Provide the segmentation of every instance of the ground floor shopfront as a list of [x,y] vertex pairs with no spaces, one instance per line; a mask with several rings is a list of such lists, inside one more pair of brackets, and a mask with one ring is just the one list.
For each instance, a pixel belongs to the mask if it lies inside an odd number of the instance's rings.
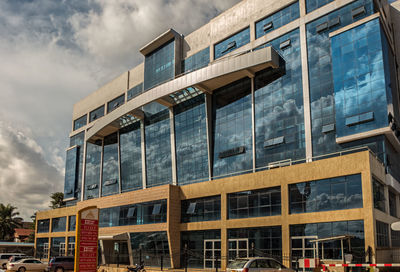
[[[293,265],[298,258],[308,257],[341,261],[344,253],[351,253],[354,261],[364,262],[368,257],[374,262],[379,250],[387,250],[399,246],[399,233],[390,231],[389,224],[398,220],[399,184],[385,173],[385,168],[370,151],[361,151],[350,154],[277,168],[220,179],[181,186],[167,185],[79,202],[74,206],[37,213],[35,252],[45,258],[56,255],[71,255],[75,246],[74,216],[79,209],[96,204],[100,209],[99,263],[136,264],[141,258],[148,266],[208,268],[219,267],[224,269],[229,261],[237,257],[256,256],[269,256],[280,260],[287,265]],[[328,240],[333,237],[342,237],[335,240]]]

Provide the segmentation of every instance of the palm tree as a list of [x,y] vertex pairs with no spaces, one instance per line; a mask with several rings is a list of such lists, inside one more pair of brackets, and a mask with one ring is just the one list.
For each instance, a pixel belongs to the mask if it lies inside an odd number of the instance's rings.
[[17,208],[9,204],[5,205],[0,203],[0,240],[12,240],[15,228],[21,227],[20,221],[15,217],[20,214],[16,210]]
[[51,201],[51,206],[49,206],[50,208],[55,209],[60,208],[64,206],[65,206],[65,202],[63,201],[64,197],[64,194],[61,192],[56,192],[54,193],[50,196],[52,200]]

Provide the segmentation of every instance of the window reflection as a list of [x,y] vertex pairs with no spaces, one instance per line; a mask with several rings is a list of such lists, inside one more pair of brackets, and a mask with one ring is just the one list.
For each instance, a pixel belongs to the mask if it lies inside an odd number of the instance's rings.
[[87,148],[86,153],[86,158],[85,181],[85,185],[84,200],[88,199],[100,197],[99,196],[100,173],[101,165],[102,142],[103,141],[99,140],[94,143],[87,142],[86,147]]
[[116,132],[104,138],[103,157],[102,180],[102,188],[101,195],[104,196],[119,193],[119,177],[118,162],[119,164],[118,155],[118,136]]
[[195,222],[216,220],[220,220],[221,208],[221,203],[220,196],[213,196],[211,197],[200,198],[185,200],[181,201],[181,221],[185,223],[186,222]]

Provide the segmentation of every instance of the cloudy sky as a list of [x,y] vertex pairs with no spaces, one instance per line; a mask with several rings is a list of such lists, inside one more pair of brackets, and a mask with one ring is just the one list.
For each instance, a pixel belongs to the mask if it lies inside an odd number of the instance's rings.
[[63,190],[65,149],[68,143],[67,135],[70,131],[73,104],[112,79],[143,61],[138,49],[152,39],[171,27],[183,34],[188,34],[240,0],[68,0],[0,0],[0,199],[0,203],[11,204],[17,207],[22,217],[28,220],[35,210],[48,209],[50,193]]

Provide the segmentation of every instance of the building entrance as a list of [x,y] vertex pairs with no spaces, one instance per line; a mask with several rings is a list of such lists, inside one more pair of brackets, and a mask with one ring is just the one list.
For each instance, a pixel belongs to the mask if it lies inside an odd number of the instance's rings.
[[296,236],[291,238],[292,267],[296,269],[297,265],[296,261],[297,259],[308,258],[315,258],[315,243],[311,243],[312,240],[318,239],[318,237],[316,236]]
[[250,256],[249,255],[248,253],[249,251],[249,243],[248,238],[242,238],[238,239],[229,239],[229,261],[231,261],[237,258],[241,258]]
[[221,240],[219,239],[206,239],[208,240],[204,240],[204,269],[209,268],[213,268],[220,267],[221,255]]

